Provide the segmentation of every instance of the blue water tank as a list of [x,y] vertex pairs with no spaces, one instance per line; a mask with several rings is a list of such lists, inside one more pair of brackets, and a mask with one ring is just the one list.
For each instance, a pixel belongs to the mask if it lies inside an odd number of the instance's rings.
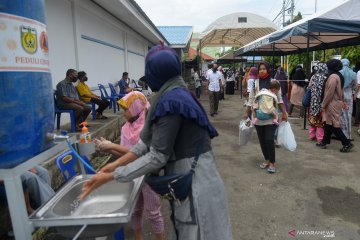
[[47,140],[47,133],[53,132],[54,122],[54,108],[52,83],[48,57],[48,44],[46,31],[45,10],[44,0],[1,0],[0,5],[0,168],[11,168],[23,162],[40,153],[51,146],[52,143]]

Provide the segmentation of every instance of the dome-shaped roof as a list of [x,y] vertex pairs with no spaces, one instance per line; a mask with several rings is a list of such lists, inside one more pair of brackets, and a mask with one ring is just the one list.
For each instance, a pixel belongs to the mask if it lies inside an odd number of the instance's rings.
[[201,37],[202,41],[202,45],[225,46],[242,46],[274,31],[277,29],[276,25],[268,19],[259,15],[251,13],[245,12],[237,12],[219,18],[213,22],[202,32]]

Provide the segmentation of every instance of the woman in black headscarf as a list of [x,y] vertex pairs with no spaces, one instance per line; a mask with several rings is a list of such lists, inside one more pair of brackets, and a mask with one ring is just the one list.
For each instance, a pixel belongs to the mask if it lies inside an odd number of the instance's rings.
[[[260,144],[261,148],[264,158],[264,162],[260,164],[260,168],[265,169],[270,173],[276,173],[275,162],[275,147],[274,138],[277,125],[274,124],[273,119],[268,120],[257,120],[255,126]],[[271,71],[270,65],[266,62],[261,62],[258,67],[258,75],[259,79],[256,79],[255,82],[251,88],[249,95],[249,99],[247,111],[247,116],[249,116],[251,111],[251,106],[253,105],[255,96],[262,88],[269,89],[272,80],[270,75]],[[277,95],[278,105],[282,112],[282,120],[288,121],[288,117],[282,98],[280,90]]]
[[304,113],[304,109],[302,105],[302,101],[305,94],[305,90],[304,88],[306,84],[305,81],[306,77],[307,78],[305,73],[301,65],[298,65],[292,72],[290,75],[290,79],[292,83],[291,97],[290,100],[291,104],[290,106],[289,115],[291,115],[293,110],[294,106],[299,106],[300,108],[300,117],[303,117]]
[[321,143],[317,143],[316,145],[321,148],[325,149],[330,142],[332,133],[334,133],[337,138],[339,138],[343,146],[340,150],[340,152],[349,152],[353,146],[349,139],[347,139],[343,132],[341,128],[341,117],[342,109],[347,107],[344,101],[343,96],[344,79],[339,71],[342,69],[342,64],[340,60],[334,59],[330,59],[326,64],[328,68],[328,77],[326,81],[323,100],[321,106],[321,111],[324,111],[323,117],[323,121],[325,121],[325,132],[324,137]]

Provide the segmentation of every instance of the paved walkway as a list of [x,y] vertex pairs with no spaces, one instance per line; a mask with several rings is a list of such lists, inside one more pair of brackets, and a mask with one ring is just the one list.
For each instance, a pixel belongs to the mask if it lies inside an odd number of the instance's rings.
[[[239,148],[238,141],[238,126],[243,110],[239,95],[226,96],[226,100],[220,102],[220,108],[219,115],[211,119],[221,135],[212,141],[218,168],[224,180],[227,190],[234,239],[249,240],[312,239],[323,239],[323,235],[298,235],[294,238],[288,232],[292,230],[301,231],[334,231],[336,239],[347,240],[354,239],[360,239],[360,159],[359,155],[360,149],[359,143],[360,139],[354,127],[354,149],[349,153],[339,153],[341,145],[339,141],[333,141],[327,150],[323,150],[316,147],[314,142],[309,142],[307,131],[303,130],[303,119],[291,119],[290,122],[296,138],[298,146],[296,151],[292,152],[281,149],[276,149],[276,154],[278,173],[271,175],[256,166],[263,160],[255,131],[250,142],[247,146]],[[209,105],[206,95],[201,101],[207,110]]]

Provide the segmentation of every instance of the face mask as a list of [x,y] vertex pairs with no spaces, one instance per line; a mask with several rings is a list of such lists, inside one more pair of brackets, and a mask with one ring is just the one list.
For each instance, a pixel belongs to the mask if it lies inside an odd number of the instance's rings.
[[217,72],[217,68],[214,68],[212,69],[214,73]]
[[85,76],[84,81],[87,81],[89,79],[86,77]]

